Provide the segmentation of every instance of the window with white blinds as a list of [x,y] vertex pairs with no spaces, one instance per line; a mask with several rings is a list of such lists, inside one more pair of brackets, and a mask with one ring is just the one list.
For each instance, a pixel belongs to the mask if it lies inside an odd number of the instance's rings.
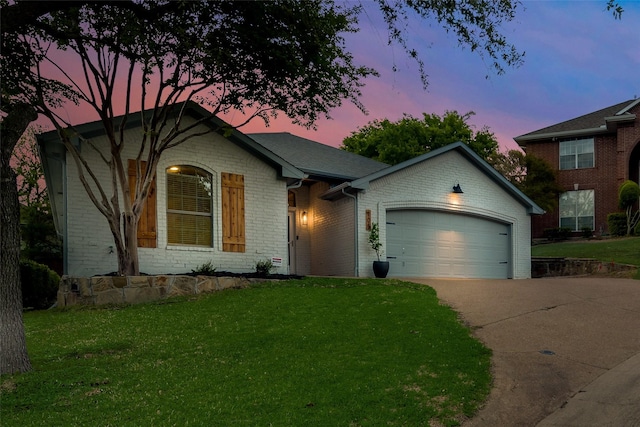
[[594,138],[581,138],[583,139],[562,140],[559,145],[560,159],[560,170],[565,170],[586,168],[590,168],[594,167]]
[[212,175],[201,169],[190,166],[181,165],[167,168],[167,224],[168,244],[177,245],[202,246],[211,247],[213,239],[212,226]]

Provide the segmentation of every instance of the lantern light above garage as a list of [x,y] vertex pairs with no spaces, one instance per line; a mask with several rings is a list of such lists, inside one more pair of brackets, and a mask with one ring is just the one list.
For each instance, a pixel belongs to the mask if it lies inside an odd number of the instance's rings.
[[451,192],[458,194],[463,194],[463,192],[461,188],[459,183],[457,182],[453,187],[453,191]]

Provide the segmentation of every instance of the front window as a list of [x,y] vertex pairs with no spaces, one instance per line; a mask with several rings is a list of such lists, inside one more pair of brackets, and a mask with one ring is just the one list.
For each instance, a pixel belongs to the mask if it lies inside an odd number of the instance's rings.
[[594,229],[594,190],[581,190],[579,191],[570,191],[563,193],[560,197],[559,205],[560,217],[560,227],[565,227],[575,231],[580,231],[585,228]]
[[584,139],[578,139],[561,141],[559,146],[560,150],[560,170],[565,170],[587,168],[592,168],[594,165],[594,138],[586,138]]
[[168,244],[212,247],[212,175],[203,170],[195,167],[182,165],[180,166],[173,166],[167,169],[167,224]]

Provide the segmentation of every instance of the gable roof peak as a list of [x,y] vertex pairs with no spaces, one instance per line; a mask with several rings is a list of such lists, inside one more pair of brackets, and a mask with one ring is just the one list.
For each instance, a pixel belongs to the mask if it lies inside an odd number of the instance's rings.
[[620,103],[558,123],[515,137],[514,140],[520,144],[528,141],[545,139],[553,137],[562,137],[583,136],[592,135],[596,133],[604,133],[610,131],[607,125],[610,118],[617,117],[627,117],[631,118],[630,110],[640,103],[640,99],[631,99]]

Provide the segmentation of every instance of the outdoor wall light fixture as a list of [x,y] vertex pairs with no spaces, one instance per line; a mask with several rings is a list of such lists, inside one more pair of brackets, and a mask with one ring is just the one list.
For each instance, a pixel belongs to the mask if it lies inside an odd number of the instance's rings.
[[301,215],[301,223],[306,226],[308,223],[308,215],[306,211],[303,211]]
[[453,187],[453,191],[451,192],[458,194],[463,194],[463,192],[461,188],[459,183],[456,183]]

